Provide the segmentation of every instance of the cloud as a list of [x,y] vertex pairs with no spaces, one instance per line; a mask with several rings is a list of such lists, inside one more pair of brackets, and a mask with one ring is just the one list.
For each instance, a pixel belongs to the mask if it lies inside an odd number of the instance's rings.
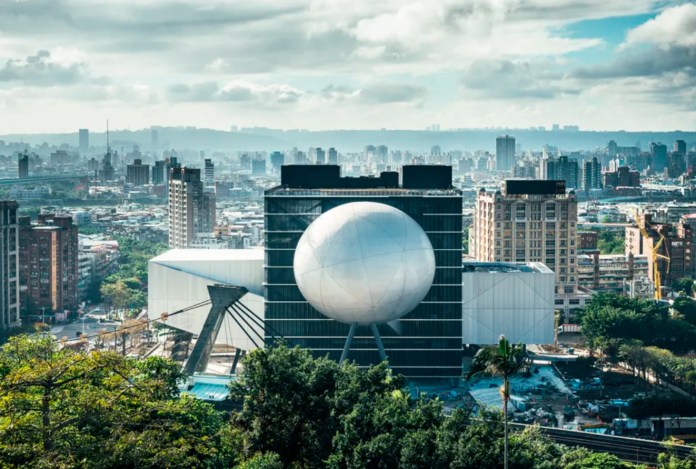
[[218,84],[214,82],[205,82],[203,83],[189,84],[179,83],[170,85],[167,90],[169,97],[175,101],[180,101],[185,102],[189,101],[200,102],[211,101],[216,100],[216,96],[219,92]]
[[356,90],[347,86],[330,84],[321,90],[320,94],[322,98],[329,101],[342,102],[347,100],[356,98],[359,94],[361,90]]
[[254,102],[260,105],[279,105],[297,102],[303,96],[304,92],[287,84],[275,84],[265,85],[241,81],[234,81],[220,87],[216,82],[204,82],[193,84],[175,84],[168,87],[167,96],[174,101],[185,102],[210,102],[214,101],[233,102]]
[[[104,105],[110,115],[132,116],[133,122],[195,124],[228,127],[230,107],[234,107],[236,124],[292,126],[314,123],[315,127],[405,125],[413,128],[433,124],[461,126],[470,115],[477,126],[485,114],[488,125],[506,125],[515,119],[535,121],[572,120],[568,113],[590,120],[600,113],[591,106],[612,99],[618,89],[632,89],[631,102],[650,110],[668,91],[661,83],[671,84],[675,97],[664,97],[665,102],[689,101],[688,86],[693,76],[693,49],[692,4],[664,8],[668,2],[649,0],[272,0],[233,2],[225,0],[121,0],[108,4],[87,0],[0,0],[0,107],[34,109],[48,104],[73,109],[85,116]],[[600,31],[592,37],[569,37],[565,26],[582,20],[660,12],[656,18],[629,32],[621,50],[609,50]],[[594,48],[614,55],[607,63],[588,66]],[[505,113],[491,111],[487,99],[507,100]],[[393,112],[406,106],[418,107],[418,113]],[[57,124],[46,117],[41,124],[45,129]],[[27,113],[23,125],[36,125]],[[94,100],[94,106],[85,107],[87,97]],[[181,112],[171,113],[167,106],[175,106]],[[335,112],[335,103],[341,103],[341,113]],[[81,51],[72,58],[65,51]]]
[[690,3],[684,4],[666,9],[654,18],[628,32],[624,46],[641,43],[649,43],[681,47],[696,47],[696,4]]
[[52,52],[45,50],[41,50],[34,54],[21,59],[8,59],[0,69],[0,82],[13,82],[19,85],[28,86],[46,86],[75,84],[84,80],[87,76],[87,67],[78,51],[58,49]]
[[589,67],[579,68],[574,72],[574,76],[584,79],[594,80],[608,78],[651,76],[660,76],[679,71],[696,76],[696,48],[691,48],[676,46],[669,46],[665,47],[655,47],[626,50],[610,63]]
[[360,100],[369,103],[402,103],[421,102],[426,96],[426,88],[419,85],[392,83],[378,83],[369,85],[359,91],[357,94]]
[[654,18],[628,31],[624,43],[618,48],[616,56],[611,62],[590,67],[578,68],[573,75],[588,80],[628,77],[662,77],[677,73],[684,76],[696,77],[696,4],[685,4],[667,8]]
[[465,88],[473,92],[474,96],[484,98],[499,99],[522,98],[551,99],[563,94],[578,94],[581,89],[576,85],[571,85],[562,73],[558,69],[558,65],[547,62],[533,63],[526,61],[496,60],[476,61],[463,72],[462,83]]
[[671,106],[674,112],[682,111],[693,117],[696,105],[696,6],[690,3],[666,8],[654,18],[628,31],[624,42],[617,48],[615,56],[609,62],[588,67],[577,67],[571,75],[581,81],[593,92],[611,93],[615,96],[619,96],[626,101],[648,106],[652,103]]

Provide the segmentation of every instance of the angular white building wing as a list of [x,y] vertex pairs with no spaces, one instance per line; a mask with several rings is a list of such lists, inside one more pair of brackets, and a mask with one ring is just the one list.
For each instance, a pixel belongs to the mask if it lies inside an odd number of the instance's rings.
[[513,343],[534,344],[548,344],[554,341],[554,300],[555,273],[541,263],[465,262],[463,267],[462,326],[462,344],[496,344],[501,334]]
[[[164,313],[171,313],[208,300],[207,285],[220,284],[243,286],[249,291],[240,301],[262,320],[264,315],[263,282],[263,272],[264,252],[260,249],[233,250],[183,249],[174,249],[150,260],[148,268],[149,281],[148,304],[148,314],[151,319],[157,319]],[[258,334],[250,334],[257,344],[254,344],[232,318],[227,316],[222,324],[216,343],[225,343],[247,351],[263,346],[263,342],[258,339]],[[167,325],[198,335],[211,307],[207,305],[182,314],[171,316],[167,321]],[[256,331],[263,337],[263,331],[255,326]],[[241,323],[247,329],[247,324]]]

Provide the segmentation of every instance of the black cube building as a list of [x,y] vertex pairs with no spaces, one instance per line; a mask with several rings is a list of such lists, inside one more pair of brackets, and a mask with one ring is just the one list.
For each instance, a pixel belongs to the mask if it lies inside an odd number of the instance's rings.
[[[336,360],[340,358],[350,326],[327,318],[317,311],[304,299],[295,282],[293,264],[295,249],[301,236],[310,224],[324,212],[344,203],[370,201],[390,205],[406,213],[423,228],[435,250],[436,272],[432,287],[420,305],[400,320],[378,326],[392,369],[410,378],[455,378],[461,376],[462,324],[462,195],[451,185],[451,166],[404,166],[402,186],[398,186],[398,173],[386,172],[377,177],[344,178],[340,176],[340,167],[335,165],[309,166],[282,166],[281,185],[265,192],[265,322],[275,331],[281,334],[289,345],[298,345],[309,348],[315,356],[328,356]],[[362,365],[378,363],[380,359],[373,335],[368,327],[359,327],[348,358]],[[272,343],[273,338],[269,336],[266,343]]]

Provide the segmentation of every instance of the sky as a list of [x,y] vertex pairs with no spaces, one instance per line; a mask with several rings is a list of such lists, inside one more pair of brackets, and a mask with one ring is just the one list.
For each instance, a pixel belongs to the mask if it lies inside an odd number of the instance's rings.
[[138,129],[153,126],[192,126],[228,130],[233,126],[291,129],[423,129],[436,123],[443,128],[524,127],[574,124],[588,130],[694,130],[696,126],[696,3],[641,0],[260,0],[225,1],[219,0],[0,0],[0,134],[20,133],[71,132],[83,127],[102,131],[108,118],[113,129]]

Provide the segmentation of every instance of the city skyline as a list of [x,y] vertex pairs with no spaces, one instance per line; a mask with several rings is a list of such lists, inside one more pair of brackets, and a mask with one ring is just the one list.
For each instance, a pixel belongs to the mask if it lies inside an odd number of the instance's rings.
[[696,122],[696,81],[693,64],[696,59],[696,4],[640,1],[477,1],[461,4],[446,0],[425,4],[414,2],[268,2],[238,5],[211,1],[202,6],[190,1],[121,2],[106,9],[94,1],[42,1],[9,2],[0,13],[0,113],[13,116],[3,123],[2,133],[66,132],[85,127],[92,128],[109,118],[121,129],[184,125],[229,130],[231,126],[313,129],[422,129],[435,125],[447,128],[515,127],[573,125],[592,130],[689,130]]

